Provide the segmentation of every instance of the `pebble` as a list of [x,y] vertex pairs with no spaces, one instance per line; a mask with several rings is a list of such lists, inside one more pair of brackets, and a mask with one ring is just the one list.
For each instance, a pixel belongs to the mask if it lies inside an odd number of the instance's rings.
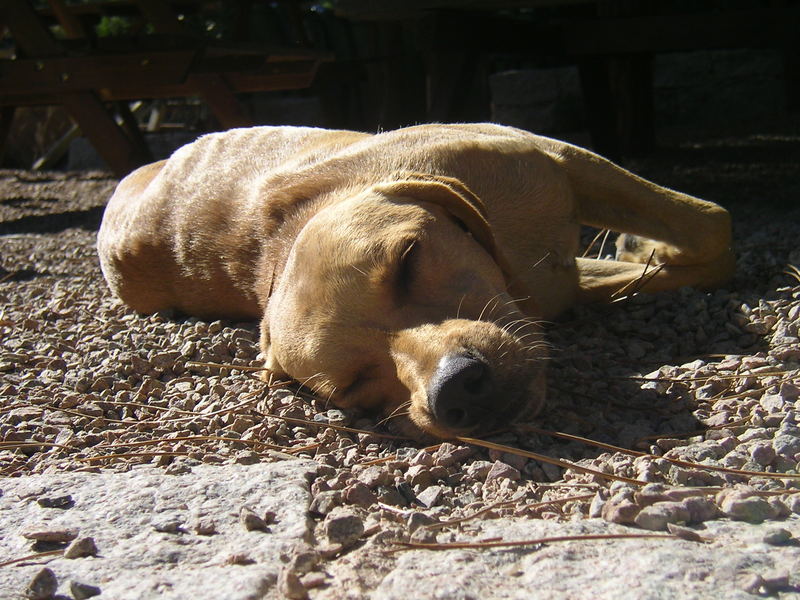
[[78,529],[72,528],[49,528],[35,527],[21,532],[22,536],[28,539],[40,542],[59,543],[68,543],[75,539],[79,533]]
[[339,490],[331,490],[327,491],[323,491],[315,495],[309,508],[310,512],[322,515],[326,515],[342,503],[342,492]]
[[209,516],[197,516],[193,521],[191,527],[196,534],[206,536],[217,533],[217,528],[215,520]]
[[780,433],[773,438],[772,445],[776,453],[785,457],[793,459],[796,454],[800,452],[800,435],[794,432],[789,433]]
[[449,467],[458,462],[462,462],[474,453],[473,449],[467,446],[458,446],[445,442],[439,448],[433,455],[435,464],[442,467]]
[[44,508],[51,508],[64,509],[71,508],[74,504],[73,496],[66,494],[68,495],[54,496],[47,496],[38,498],[37,503]]
[[182,532],[184,523],[183,515],[168,512],[167,513],[159,514],[151,519],[151,527],[156,531],[164,533],[176,534]]
[[31,580],[25,591],[25,597],[29,600],[49,600],[53,598],[58,587],[58,581],[56,576],[50,568],[45,567],[38,571]]
[[767,544],[772,545],[781,545],[787,543],[793,539],[792,533],[786,529],[782,528],[770,528],[763,536],[762,541]]
[[520,471],[501,461],[495,461],[491,466],[487,473],[485,481],[486,483],[503,478],[506,478],[515,481],[520,479]]
[[408,517],[406,523],[409,533],[413,533],[421,527],[438,522],[434,518],[422,512],[414,511]]
[[682,503],[689,513],[688,523],[702,523],[717,518],[721,513],[719,508],[713,500],[705,496],[695,496],[682,499]]
[[635,502],[641,506],[647,506],[656,503],[675,499],[668,495],[671,488],[661,483],[649,483],[634,493]]
[[328,576],[324,573],[319,573],[315,572],[313,573],[309,573],[301,577],[301,582],[303,586],[306,590],[311,589],[319,588],[327,585],[328,581]]
[[366,508],[376,503],[378,499],[377,495],[371,490],[369,486],[359,480],[345,488],[343,495],[344,501],[350,504],[354,504]]
[[98,551],[94,538],[86,536],[88,537],[78,537],[68,545],[64,552],[64,558],[71,559],[80,558],[97,555]]
[[604,520],[614,523],[621,524],[633,524],[640,510],[639,506],[628,499],[613,497],[606,502],[602,508],[601,515]]
[[289,568],[298,575],[307,573],[315,569],[320,562],[321,558],[318,552],[308,547],[297,547],[292,552],[290,556]]
[[681,502],[657,502],[644,508],[638,513],[634,519],[634,523],[638,526],[644,529],[656,531],[662,531],[666,530],[668,524],[672,524],[689,521],[690,517],[690,512]]
[[692,529],[672,523],[667,523],[667,531],[673,535],[687,541],[700,542],[706,541],[698,532]]
[[412,465],[406,472],[405,476],[407,481],[413,486],[419,486],[423,488],[427,487],[432,483],[433,479],[430,468],[423,465]]
[[278,580],[278,588],[283,597],[292,600],[303,600],[308,598],[307,590],[296,573],[289,568],[284,567],[280,572]]
[[717,503],[722,513],[736,520],[746,521],[752,523],[760,523],[775,516],[775,510],[771,504],[765,499],[755,495],[751,492],[747,492],[734,489],[721,491],[717,496]]
[[590,504],[589,511],[589,518],[598,518],[602,516],[602,511],[605,504],[607,500],[604,493],[599,490],[595,495]]
[[434,458],[432,454],[426,450],[423,449],[418,452],[409,462],[410,465],[420,465],[429,467],[434,465]]
[[364,484],[373,489],[381,485],[387,485],[390,479],[389,474],[385,469],[375,465],[374,466],[370,466],[358,473],[357,477],[359,481],[363,482]]
[[789,575],[787,571],[773,570],[762,574],[762,585],[768,594],[774,594],[789,588]]
[[268,533],[270,530],[266,519],[258,515],[252,510],[247,507],[241,507],[239,515],[239,523],[248,531],[258,531]]
[[418,501],[427,508],[430,508],[438,505],[444,496],[444,488],[441,486],[435,485],[437,486],[431,486],[420,492],[417,496]]
[[763,467],[767,466],[773,462],[776,456],[776,452],[772,445],[768,442],[757,442],[751,447],[750,454],[753,461]]
[[364,525],[362,519],[354,513],[348,510],[342,508],[338,508],[328,514],[324,521],[322,529],[325,540],[330,544],[339,544],[345,547],[351,545],[364,533]]
[[74,599],[75,600],[84,600],[101,594],[101,589],[96,586],[72,580],[70,583],[70,591]]
[[759,594],[764,585],[764,581],[760,574],[750,574],[743,580],[742,585],[742,589],[746,592],[752,594]]

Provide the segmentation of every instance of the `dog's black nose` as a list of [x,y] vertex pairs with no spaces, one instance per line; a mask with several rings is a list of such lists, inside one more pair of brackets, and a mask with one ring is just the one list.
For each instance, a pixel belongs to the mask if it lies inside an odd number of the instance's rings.
[[483,359],[465,354],[455,354],[444,357],[440,362],[428,386],[428,405],[435,418],[442,426],[457,430],[469,429],[477,425],[488,416],[493,398],[495,389],[490,367]]

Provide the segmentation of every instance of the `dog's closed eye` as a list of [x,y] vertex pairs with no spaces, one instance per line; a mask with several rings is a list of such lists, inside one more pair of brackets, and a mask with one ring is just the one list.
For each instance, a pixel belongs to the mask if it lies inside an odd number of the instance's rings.
[[463,231],[471,235],[471,231],[463,221],[457,217],[453,216],[451,216],[451,218],[456,225]]
[[401,254],[397,267],[395,282],[395,288],[397,292],[398,299],[402,300],[410,294],[415,274],[415,270],[416,266],[415,261],[418,250],[418,245],[417,240],[411,240]]

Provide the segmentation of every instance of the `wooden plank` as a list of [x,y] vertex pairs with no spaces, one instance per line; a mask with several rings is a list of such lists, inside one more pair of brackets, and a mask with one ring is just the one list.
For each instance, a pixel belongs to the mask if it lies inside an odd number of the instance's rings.
[[[144,162],[153,162],[153,157],[147,143],[140,129],[138,122],[127,101],[119,101],[115,103],[117,112],[120,117],[115,121],[122,126],[127,138],[131,142],[137,160]],[[143,106],[141,102],[137,102],[135,106],[137,111]]]
[[195,90],[200,94],[211,109],[223,129],[251,126],[253,122],[248,112],[231,91],[231,87],[222,74],[192,74],[187,81],[187,87]]
[[169,3],[162,0],[135,0],[136,3],[148,22],[151,23],[157,33],[178,35],[187,33],[184,25],[178,20],[177,15],[170,6]]
[[91,56],[0,61],[0,95],[49,93],[58,94],[71,91],[139,85],[144,89],[149,85],[180,83],[185,80],[195,54],[192,50],[171,52],[140,53],[98,56]]
[[141,53],[99,56],[65,57],[8,61],[0,61],[0,96],[49,93],[56,94],[79,90],[137,86],[145,90],[150,86],[181,83],[185,80],[196,52],[188,51]]
[[257,71],[227,73],[226,78],[234,92],[238,93],[285,90],[304,89],[309,87],[312,83],[319,66],[319,61],[297,61],[285,63],[273,63]]
[[88,37],[82,23],[71,11],[66,5],[64,0],[47,0],[49,6],[62,28],[67,39],[84,39]]
[[[269,64],[259,71],[225,74],[225,78],[232,92],[237,93],[306,89],[312,84],[319,64],[315,61]],[[98,95],[104,101],[168,98],[200,95],[202,90],[188,82],[171,84],[165,83],[156,85],[140,81],[129,81],[124,85],[96,90]],[[26,92],[9,93],[3,88],[0,92],[0,105],[46,105],[58,103],[59,96],[51,92],[43,93]]]
[[62,54],[63,49],[60,43],[51,36],[48,30],[41,22],[36,12],[26,0],[4,0],[0,5],[0,22],[4,22],[9,28],[18,46],[29,56],[49,56]]
[[148,156],[142,156],[140,152],[108,113],[99,98],[93,92],[75,92],[62,95],[60,100],[103,159],[117,176],[122,176],[147,162]]

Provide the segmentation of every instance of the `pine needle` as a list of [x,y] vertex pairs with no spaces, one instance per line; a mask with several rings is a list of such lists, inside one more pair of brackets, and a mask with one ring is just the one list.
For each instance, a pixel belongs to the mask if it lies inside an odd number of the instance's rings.
[[665,534],[593,534],[589,535],[560,536],[537,538],[528,540],[508,541],[499,540],[495,541],[436,543],[394,541],[395,545],[402,546],[396,550],[411,549],[440,550],[463,549],[477,549],[530,546],[559,542],[629,539],[682,539],[677,536]]

